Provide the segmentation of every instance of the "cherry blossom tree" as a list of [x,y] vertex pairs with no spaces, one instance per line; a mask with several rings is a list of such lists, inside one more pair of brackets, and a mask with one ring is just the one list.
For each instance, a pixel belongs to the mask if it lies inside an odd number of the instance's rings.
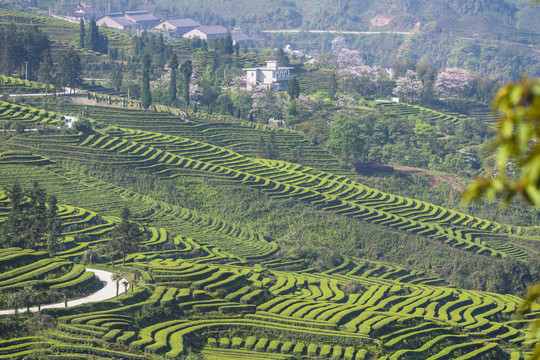
[[360,52],[355,50],[350,50],[347,46],[345,40],[342,36],[337,36],[332,42],[332,52],[334,56],[336,62],[339,68],[344,68],[352,66],[358,66],[363,64],[363,60],[360,55]]
[[439,94],[440,98],[459,98],[464,96],[467,91],[471,89],[473,81],[473,78],[467,70],[459,68],[448,68],[438,74],[434,87],[435,91]]
[[261,86],[255,87],[255,89],[251,98],[253,102],[252,105],[252,113],[258,115],[259,122],[267,123],[270,118],[279,120],[283,119],[285,106],[287,105],[286,101],[275,91],[269,90]]
[[346,42],[344,37],[340,36],[336,36],[332,41],[331,47],[332,51],[333,54],[337,56],[344,48],[347,48]]
[[231,84],[232,84],[232,88],[236,91],[247,91],[247,76],[243,75],[244,76],[237,76],[233,78]]
[[361,56],[359,51],[355,50],[351,50],[344,47],[338,54],[336,58],[337,63],[339,68],[345,68],[350,67],[359,66],[363,64],[363,60]]
[[377,68],[366,65],[360,65],[356,66],[350,66],[340,70],[339,75],[341,76],[342,82],[345,88],[350,88],[353,90],[357,91],[363,95],[373,95],[376,91],[378,87],[378,81],[381,76]]
[[420,97],[423,87],[422,82],[419,80],[416,72],[412,70],[407,70],[405,76],[399,77],[397,78],[393,92],[393,94],[402,98],[407,102],[413,103],[419,101]]

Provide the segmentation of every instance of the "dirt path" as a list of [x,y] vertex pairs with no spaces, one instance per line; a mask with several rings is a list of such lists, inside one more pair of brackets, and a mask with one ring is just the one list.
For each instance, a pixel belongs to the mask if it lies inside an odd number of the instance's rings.
[[431,173],[427,170],[420,168],[405,166],[389,165],[385,165],[392,168],[397,171],[414,172],[424,176],[428,178],[432,184],[433,188],[437,188],[440,182],[446,182],[450,184],[454,189],[461,192],[465,190],[465,186],[454,180],[451,176],[447,175],[436,175]]
[[[86,271],[94,272],[96,277],[103,283],[104,287],[96,292],[83,298],[68,301],[67,307],[71,307],[82,304],[110,299],[116,297],[116,281],[112,280],[113,273],[107,271],[87,268]],[[52,304],[42,306],[41,309],[54,308],[61,308],[65,307],[64,301],[60,303]],[[16,310],[0,310],[0,315],[5,315],[14,314]],[[120,282],[119,294],[125,293],[125,289],[122,283],[127,280],[123,278]],[[37,312],[39,308],[35,307],[31,307],[30,312]],[[26,308],[21,308],[18,312],[25,312]]]

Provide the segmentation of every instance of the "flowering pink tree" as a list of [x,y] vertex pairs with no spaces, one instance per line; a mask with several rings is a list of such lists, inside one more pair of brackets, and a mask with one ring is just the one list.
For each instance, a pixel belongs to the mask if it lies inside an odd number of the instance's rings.
[[392,80],[394,77],[395,73],[393,68],[384,68],[383,71],[383,76],[386,76],[387,79]]
[[342,36],[337,36],[332,42],[332,52],[334,56],[336,62],[339,68],[344,68],[352,66],[358,66],[363,64],[363,60],[360,55],[359,51],[354,50],[350,50],[347,46],[345,40]]
[[344,37],[340,36],[336,36],[332,41],[331,50],[332,48],[332,53],[336,56],[345,48],[347,48],[346,42]]
[[339,94],[336,99],[334,103],[335,106],[342,108],[351,108],[358,104],[358,103],[351,95],[345,94]]
[[378,81],[381,76],[377,68],[366,65],[360,65],[356,66],[350,66],[340,70],[339,73],[344,87],[357,91],[363,95],[373,95],[376,91],[378,87]]
[[412,103],[419,101],[420,97],[423,87],[422,82],[419,80],[416,72],[412,70],[407,70],[405,76],[400,77],[396,80],[394,89],[393,90],[393,94],[402,98],[406,101]]
[[237,76],[232,79],[231,84],[232,89],[233,89],[236,91],[247,91],[247,76],[243,75],[244,76]]
[[363,60],[360,55],[359,51],[355,50],[351,50],[344,47],[338,54],[336,58],[337,63],[339,68],[345,68],[350,67],[359,66],[363,64]]
[[473,78],[467,70],[459,68],[448,68],[438,74],[437,79],[434,85],[434,88],[441,98],[458,98],[463,96],[472,86]]
[[256,114],[259,121],[265,123],[271,118],[279,120],[283,119],[285,106],[287,105],[286,101],[276,92],[272,91],[260,86],[258,86],[254,91],[251,97],[252,101],[252,113]]

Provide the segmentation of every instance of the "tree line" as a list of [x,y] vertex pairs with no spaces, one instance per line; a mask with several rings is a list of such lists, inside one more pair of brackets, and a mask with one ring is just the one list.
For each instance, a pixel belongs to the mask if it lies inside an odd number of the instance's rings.
[[48,37],[35,27],[21,27],[11,24],[6,27],[0,27],[0,73],[7,76],[24,77],[28,76],[28,80],[37,80],[43,83],[52,84],[58,89],[68,86],[72,88],[79,86],[82,82],[82,64],[79,55],[71,49],[58,53],[54,61]]
[[0,243],[3,248],[15,247],[35,249],[36,248],[46,249],[52,257],[61,249],[61,223],[57,213],[58,208],[57,203],[57,198],[53,195],[47,196],[46,190],[40,186],[38,182],[34,182],[33,187],[24,191],[19,183],[14,183],[8,193],[9,198],[11,202],[11,207],[4,222],[0,223]]

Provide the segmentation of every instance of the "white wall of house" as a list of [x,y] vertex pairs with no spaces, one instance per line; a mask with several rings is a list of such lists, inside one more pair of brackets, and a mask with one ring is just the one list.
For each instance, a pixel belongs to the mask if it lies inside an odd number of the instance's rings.
[[190,31],[183,35],[183,37],[188,38],[199,38],[203,40],[208,40],[207,35],[201,31],[197,29],[194,29]]
[[279,64],[275,61],[269,61],[265,67],[243,69],[247,71],[247,82],[248,88],[252,88],[256,86],[263,86],[269,88],[274,88],[276,84],[279,84],[279,90],[286,90],[290,78],[290,67],[279,67]]

